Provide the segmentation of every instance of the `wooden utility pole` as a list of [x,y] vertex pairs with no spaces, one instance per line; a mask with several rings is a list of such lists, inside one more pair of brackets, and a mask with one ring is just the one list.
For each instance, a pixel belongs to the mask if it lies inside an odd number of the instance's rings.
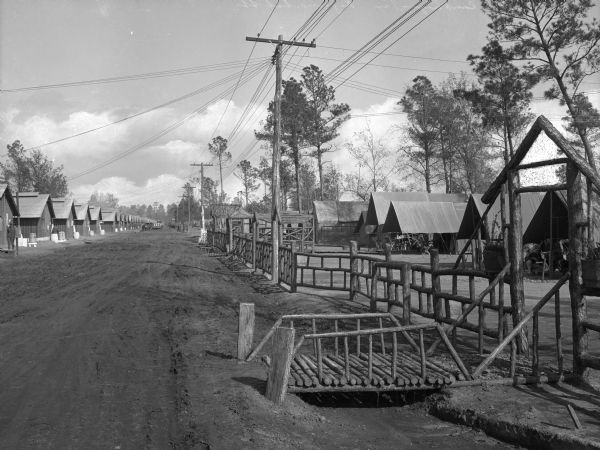
[[282,74],[282,53],[283,45],[306,47],[316,47],[314,40],[310,43],[291,41],[284,41],[282,35],[279,35],[278,39],[268,39],[255,37],[246,37],[246,41],[277,44],[276,50],[273,58],[276,66],[276,82],[274,104],[274,123],[273,146],[272,173],[272,215],[271,220],[272,262],[272,282],[278,285],[279,279],[279,220],[280,170],[281,120],[281,96]]
[[201,229],[205,229],[204,209],[203,198],[203,189],[204,167],[207,166],[213,166],[213,164],[211,163],[199,163],[201,164],[192,163],[191,166],[195,167],[200,166],[200,175],[201,173],[200,182],[200,192],[201,214]]

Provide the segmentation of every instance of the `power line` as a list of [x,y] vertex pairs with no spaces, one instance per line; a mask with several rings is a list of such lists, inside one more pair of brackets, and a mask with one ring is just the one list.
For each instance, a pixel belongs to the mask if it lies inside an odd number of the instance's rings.
[[[247,65],[253,53],[256,46],[256,42],[255,41],[242,71],[234,89],[223,112],[220,117],[216,127],[214,129],[210,139],[212,140],[216,132],[221,124],[224,117],[237,90],[239,83],[243,76]],[[279,0],[273,7],[270,14],[257,35],[260,37],[260,35],[265,28],[272,16],[279,2]]]
[[[407,11],[402,14],[386,27],[372,38],[357,51],[347,58],[330,72],[328,77],[338,76],[348,68],[351,64],[359,59],[363,56],[365,50],[370,51],[381,42],[392,34],[408,20],[412,17],[411,14],[419,4],[422,1],[421,0],[410,7]],[[417,9],[418,12],[421,9]]]
[[[187,99],[220,86],[234,80],[239,75],[236,73],[217,81],[185,94],[181,96],[139,112],[119,119],[100,126],[48,142],[27,148],[26,151],[40,148],[82,136],[126,121],[149,113]],[[268,63],[263,60],[263,62],[251,65],[253,69],[258,69]]]
[[[85,170],[78,174],[69,178],[69,180],[73,180],[93,172],[109,165],[137,151],[179,127],[188,120],[203,110],[209,105],[214,102],[225,98],[233,88],[232,87],[227,89],[199,107],[182,119],[170,125],[166,128],[141,143],[134,146],[105,161]],[[247,82],[259,73],[259,70],[255,70],[250,74],[248,74],[242,82],[243,83]]]
[[[445,0],[445,1],[419,21],[403,34],[382,50],[381,52],[388,50],[390,48],[409,33],[434,14],[443,6],[449,1]],[[336,86],[336,88],[344,84],[348,80],[354,76],[367,66],[362,66],[354,72],[343,81]],[[379,53],[369,60],[368,64],[375,60],[381,54]],[[430,3],[429,1],[419,10],[415,14],[421,11],[424,7]]]
[[[5,93],[13,93],[58,88],[81,86],[87,85],[104,84],[144,79],[185,75],[213,71],[234,69],[239,67],[243,64],[243,60],[217,64],[176,69],[164,71],[122,76],[70,82],[53,84],[24,87],[9,89],[1,89],[0,92]],[[255,58],[257,62],[264,58]]]
[[[362,53],[368,54],[368,53],[381,55],[386,56],[403,57],[401,58],[415,59],[428,60],[442,62],[449,62],[465,64],[469,64],[469,62],[465,60],[460,60],[448,59],[429,57],[417,56],[383,52],[367,51],[363,51]],[[351,49],[342,47],[328,46],[319,44],[319,48],[324,48],[331,49],[357,52],[358,50]]]

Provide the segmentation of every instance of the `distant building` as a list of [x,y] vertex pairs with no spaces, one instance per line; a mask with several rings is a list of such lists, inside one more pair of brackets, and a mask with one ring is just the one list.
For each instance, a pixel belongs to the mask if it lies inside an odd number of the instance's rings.
[[55,233],[64,232],[66,239],[74,239],[74,218],[76,217],[76,213],[73,199],[63,198],[52,198],[51,200],[53,207],[55,216],[53,221]]
[[48,194],[41,194],[37,192],[21,192],[17,194],[19,206],[21,230],[22,236],[28,238],[32,233],[35,234],[38,240],[49,240],[54,213],[53,205]]
[[82,236],[90,236],[90,212],[89,205],[86,203],[83,204],[75,204],[75,208],[76,216],[74,220],[75,228],[78,233]]
[[13,217],[17,216],[18,212],[16,202],[7,184],[0,184],[0,248],[8,248],[7,225],[13,222]]

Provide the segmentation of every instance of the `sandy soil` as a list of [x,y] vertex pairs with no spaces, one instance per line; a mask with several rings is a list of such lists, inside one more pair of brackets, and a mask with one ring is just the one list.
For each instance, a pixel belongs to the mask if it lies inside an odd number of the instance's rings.
[[400,401],[372,396],[344,404],[325,401],[318,407],[290,394],[282,407],[276,407],[263,397],[267,369],[259,362],[240,364],[233,357],[236,348],[237,306],[240,301],[256,303],[257,335],[264,334],[279,314],[294,312],[334,311],[360,309],[360,305],[349,305],[337,299],[303,293],[290,295],[270,286],[260,277],[232,271],[218,258],[200,254],[192,237],[167,231],[138,233],[131,232],[61,244],[48,243],[36,249],[25,249],[18,259],[0,254],[0,447],[13,449],[64,448],[141,449],[225,448],[496,448],[509,447],[478,432],[429,417],[419,401],[405,406]]

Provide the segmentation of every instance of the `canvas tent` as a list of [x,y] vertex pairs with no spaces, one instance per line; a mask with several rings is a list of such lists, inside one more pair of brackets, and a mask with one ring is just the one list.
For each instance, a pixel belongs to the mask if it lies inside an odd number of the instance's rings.
[[[488,205],[484,204],[481,199],[483,194],[471,194],[457,234],[457,239],[469,239],[472,235],[479,221],[483,215]],[[544,199],[544,193],[532,192],[532,193],[521,193],[521,213],[523,230],[526,230]],[[481,237],[483,240],[496,239],[501,236],[501,223],[500,198],[497,198],[487,215],[487,219],[482,229]],[[505,219],[509,223],[508,212]]]
[[453,204],[449,202],[435,202],[427,201],[423,202],[411,201],[404,202],[400,201],[391,201],[386,219],[382,227],[382,233],[396,233],[404,235],[421,234],[425,234],[430,235],[433,239],[435,246],[445,251],[453,251],[455,247],[455,235],[458,230],[460,222]]

